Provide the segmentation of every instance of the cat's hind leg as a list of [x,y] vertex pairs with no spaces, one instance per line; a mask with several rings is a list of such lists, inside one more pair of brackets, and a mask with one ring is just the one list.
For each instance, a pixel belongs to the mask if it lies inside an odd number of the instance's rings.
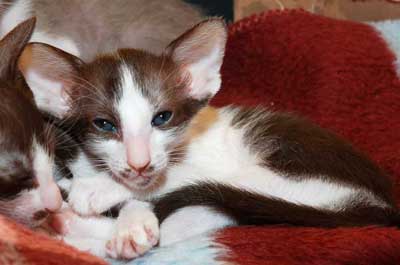
[[160,246],[164,246],[188,239],[194,236],[229,226],[235,225],[235,221],[226,215],[222,213],[217,212],[209,207],[201,206],[188,206],[180,209],[166,218],[162,223],[160,227]]

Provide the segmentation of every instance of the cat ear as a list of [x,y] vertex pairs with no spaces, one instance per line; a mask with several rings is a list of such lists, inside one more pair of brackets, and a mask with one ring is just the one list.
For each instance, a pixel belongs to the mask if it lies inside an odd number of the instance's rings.
[[15,73],[16,68],[18,59],[21,53],[25,46],[29,41],[34,29],[36,20],[34,17],[23,22],[18,25],[3,38],[0,42],[0,61],[1,59],[0,68],[0,78],[8,79],[12,79]]
[[185,73],[189,75],[190,84],[188,92],[191,97],[199,100],[208,99],[215,95],[220,88],[221,83],[220,70],[222,64],[227,36],[226,26],[223,20],[214,18],[205,21],[195,26],[170,44],[167,49],[167,54],[182,68]]
[[18,67],[23,74],[27,83],[34,95],[35,101],[39,108],[59,118],[63,118],[70,108],[71,95],[77,79],[79,78],[79,73],[78,69],[83,63],[80,59],[59,49],[49,45],[41,43],[29,43],[22,53],[18,62]]

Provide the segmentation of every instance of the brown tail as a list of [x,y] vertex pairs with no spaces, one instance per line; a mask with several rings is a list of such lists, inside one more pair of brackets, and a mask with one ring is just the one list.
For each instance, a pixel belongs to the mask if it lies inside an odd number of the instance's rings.
[[387,226],[400,226],[400,213],[395,209],[366,206],[359,206],[341,211],[337,212],[319,209],[307,206],[292,203],[276,198],[268,197],[236,188],[218,183],[210,183],[206,182],[187,186],[167,194],[154,201],[156,214],[161,222],[178,209],[189,206],[208,206],[231,217],[241,225],[285,224],[300,226],[327,227],[350,226],[382,225]]

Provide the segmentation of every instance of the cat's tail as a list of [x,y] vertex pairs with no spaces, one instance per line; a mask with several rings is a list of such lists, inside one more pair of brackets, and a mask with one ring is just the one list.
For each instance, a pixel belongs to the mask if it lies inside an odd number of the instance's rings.
[[170,193],[166,194],[154,201],[155,208],[154,209],[161,223],[166,218],[177,210],[189,206],[207,206],[218,212],[224,213],[234,219],[240,225],[286,224],[301,226],[326,227],[351,226],[382,225],[389,226],[395,225],[400,226],[400,215],[397,210],[389,208],[383,208],[368,206],[355,206],[350,209],[346,209],[339,211],[331,211],[293,203],[276,198],[268,197],[223,184],[206,182],[183,187]]

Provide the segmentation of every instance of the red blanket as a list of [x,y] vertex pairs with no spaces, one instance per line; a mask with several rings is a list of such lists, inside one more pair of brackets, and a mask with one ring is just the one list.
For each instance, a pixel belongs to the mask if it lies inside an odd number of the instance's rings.
[[[397,197],[400,202],[400,84],[397,66],[396,39],[400,48],[400,23],[397,37],[390,38],[390,25],[378,27],[380,31],[370,25],[336,20],[312,15],[301,11],[267,13],[245,19],[232,25],[223,69],[223,89],[212,102],[218,106],[229,104],[256,105],[261,104],[272,109],[291,111],[306,116],[320,125],[330,129],[348,139],[357,147],[365,152],[393,177]],[[393,265],[400,264],[400,230],[393,228],[380,228],[376,227],[343,229],[321,229],[276,226],[272,227],[238,227],[227,229],[216,234],[214,241],[221,244],[227,251],[221,253],[215,264],[222,260],[245,265],[259,264],[300,265],[309,264]],[[99,259],[77,252],[55,241],[23,229],[0,218],[0,264],[12,264],[5,261],[35,264],[102,264]]]

